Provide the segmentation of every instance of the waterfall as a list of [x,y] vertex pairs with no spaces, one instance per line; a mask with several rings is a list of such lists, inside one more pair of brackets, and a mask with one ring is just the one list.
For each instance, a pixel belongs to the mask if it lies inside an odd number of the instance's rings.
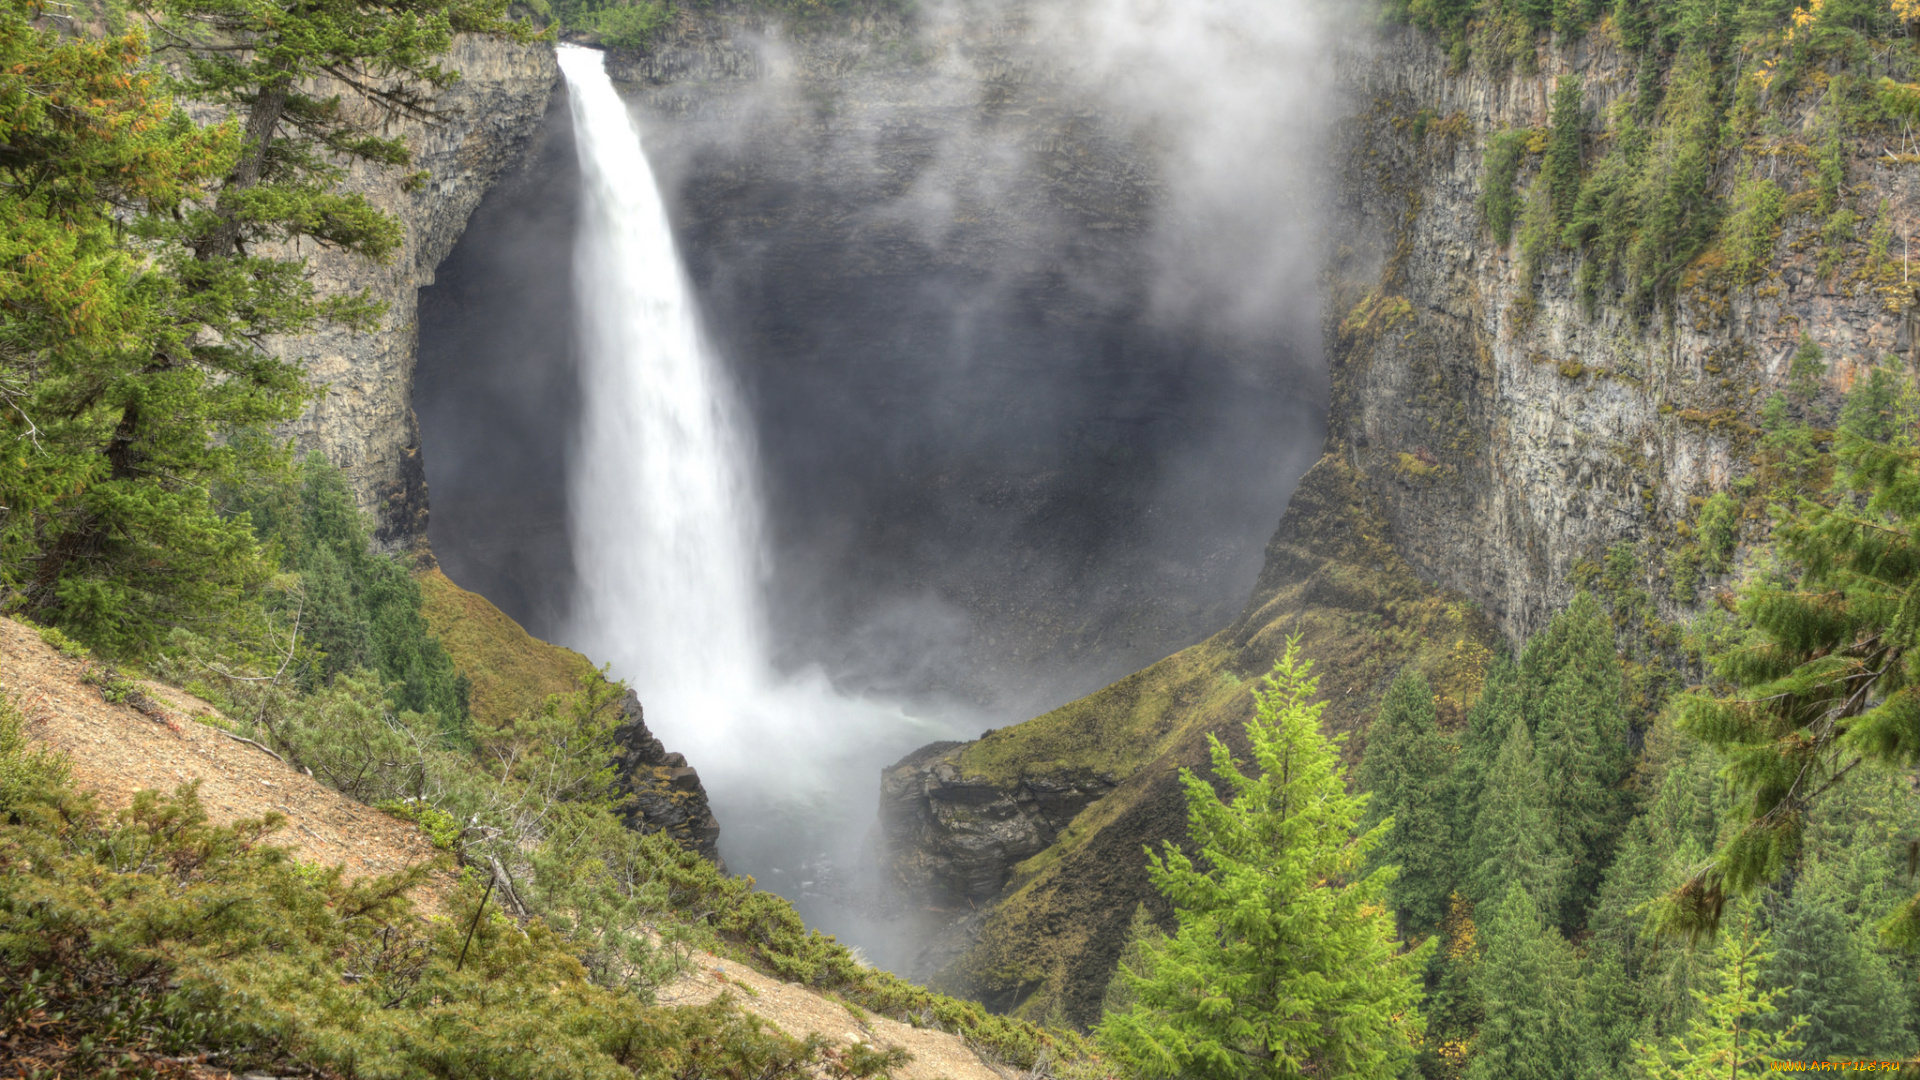
[[950,733],[891,704],[840,694],[818,669],[780,675],[770,662],[764,596],[766,574],[752,436],[736,386],[706,336],[637,127],[614,88],[598,51],[562,46],[558,60],[567,80],[584,188],[575,269],[581,347],[583,413],[568,490],[577,581],[566,643],[610,667],[639,692],[651,727],[699,768],[722,827],[721,845],[730,865],[793,899],[810,921],[848,932],[848,863],[873,822],[879,768],[914,747]]
[[585,195],[575,260],[582,352],[583,416],[569,493],[579,585],[572,605],[575,634],[587,652],[642,688],[652,709],[697,707],[712,690],[736,691],[761,683],[765,630],[760,603],[759,523],[750,438],[734,385],[702,332],[691,288],[678,259],[661,196],[632,121],[603,68],[603,53],[563,47],[558,53],[569,87]]

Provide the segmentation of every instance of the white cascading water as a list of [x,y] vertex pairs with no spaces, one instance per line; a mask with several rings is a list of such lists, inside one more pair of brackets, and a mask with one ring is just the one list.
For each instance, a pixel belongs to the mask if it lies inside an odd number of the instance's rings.
[[585,195],[575,257],[582,367],[583,417],[571,488],[574,555],[580,582],[573,604],[573,626],[592,656],[609,662],[644,692],[650,709],[675,711],[703,702],[682,699],[685,693],[732,693],[759,680],[754,664],[766,654],[759,600],[759,527],[750,442],[735,389],[703,336],[689,283],[679,263],[662,200],[633,123],[594,50],[562,47],[558,54],[568,82]]
[[558,60],[567,80],[584,190],[575,264],[581,346],[583,410],[569,492],[576,576],[568,644],[611,667],[640,693],[652,729],[699,768],[722,827],[722,849],[731,866],[796,901],[809,920],[846,933],[861,921],[846,905],[851,858],[873,822],[879,767],[945,732],[888,704],[840,695],[818,669],[782,676],[770,662],[764,600],[764,562],[752,440],[734,383],[701,331],[699,315],[638,130],[594,50],[562,46]]

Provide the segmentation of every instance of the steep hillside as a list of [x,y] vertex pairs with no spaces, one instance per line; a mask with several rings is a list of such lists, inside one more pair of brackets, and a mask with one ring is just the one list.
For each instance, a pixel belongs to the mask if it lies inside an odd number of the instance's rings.
[[448,862],[416,827],[332,791],[262,747],[230,734],[211,706],[178,689],[155,683],[109,685],[106,667],[86,658],[64,655],[41,640],[33,628],[10,618],[0,618],[0,691],[22,716],[28,737],[67,758],[77,787],[95,794],[106,808],[117,811],[130,806],[138,792],[169,792],[183,784],[198,783],[201,803],[212,823],[222,826],[276,812],[287,818],[279,839],[301,860],[319,866],[344,866],[350,879],[398,873],[416,866],[431,866],[436,872],[424,889],[424,907],[435,911],[453,883]]
[[1242,725],[1251,711],[1251,685],[1269,669],[1289,637],[1297,636],[1319,675],[1331,731],[1351,736],[1345,751],[1357,760],[1373,704],[1395,673],[1410,663],[1423,670],[1442,696],[1443,723],[1456,728],[1476,696],[1497,637],[1472,604],[1419,581],[1393,547],[1390,528],[1349,464],[1330,454],[1303,479],[1267,552],[1267,569],[1241,617],[1224,632],[1079,702],[971,743],[915,754],[885,776],[882,813],[887,859],[900,883],[960,918],[919,961],[941,984],[1024,1015],[1088,1024],[1099,1015],[1100,1000],[1138,904],[1168,914],[1147,883],[1142,848],[1185,835],[1185,803],[1176,772],[1204,768],[1209,734],[1244,752]]
[[[73,785],[110,811],[126,811],[141,793],[167,793],[193,783],[209,826],[227,829],[276,814],[284,821],[265,836],[315,876],[338,865],[349,883],[371,883],[422,867],[428,874],[411,891],[423,920],[446,924],[459,888],[452,860],[418,827],[346,797],[227,730],[231,723],[193,695],[155,682],[118,683],[98,661],[57,651],[26,624],[0,617],[0,729],[17,712],[32,743],[58,753],[69,769]],[[887,1071],[899,1080],[1006,1080],[1012,1070],[988,1064],[961,1036],[869,1013],[840,997],[763,973],[745,962],[687,947],[676,974],[655,993],[661,1008],[735,1007],[798,1040],[816,1039],[832,1051],[815,1064],[827,1068],[851,1051],[904,1052],[904,1060]],[[0,1058],[14,1065],[46,1064],[63,1059],[59,1046],[37,1044],[33,1025],[17,1029],[11,1013],[0,1025]],[[136,1053],[134,1058],[171,1075],[212,1078],[232,1075],[201,1063],[231,1059],[202,1045],[199,1053],[172,1058]],[[8,825],[10,805],[0,801],[0,826]],[[58,1027],[42,1014],[37,1028]],[[11,753],[0,730],[0,754]]]
[[[1447,36],[1392,25],[1347,46],[1338,71],[1351,122],[1338,126],[1332,264],[1326,316],[1332,396],[1326,453],[1295,492],[1248,608],[1229,631],[1068,707],[969,744],[931,748],[900,763],[884,782],[893,864],[901,881],[940,906],[973,908],[926,961],[951,984],[1030,1013],[1091,1020],[1132,906],[1147,901],[1140,846],[1184,831],[1174,769],[1200,765],[1203,733],[1231,734],[1247,700],[1232,680],[1256,677],[1282,636],[1299,632],[1333,703],[1327,717],[1357,755],[1377,691],[1409,659],[1428,670],[1446,720],[1458,718],[1497,639],[1519,643],[1583,587],[1602,593],[1641,673],[1681,661],[1684,629],[1762,536],[1770,490],[1800,466],[1788,432],[1796,422],[1827,439],[1844,391],[1875,369],[1911,361],[1916,293],[1901,246],[1920,205],[1894,91],[1874,81],[1913,77],[1909,49],[1867,51],[1852,24],[1817,38],[1756,30],[1750,51],[1720,62],[1606,21],[1552,44],[1494,6]],[[1641,676],[1638,707],[1657,704],[1663,675]]]
[[471,683],[470,700],[473,717],[483,724],[498,725],[539,707],[550,695],[578,691],[596,673],[593,663],[578,653],[534,638],[484,597],[460,588],[436,567],[417,574],[423,599],[422,614],[431,630]]

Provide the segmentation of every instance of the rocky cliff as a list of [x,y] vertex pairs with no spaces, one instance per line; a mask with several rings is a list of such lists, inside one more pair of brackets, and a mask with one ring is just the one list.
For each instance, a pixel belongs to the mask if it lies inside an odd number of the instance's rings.
[[388,305],[380,330],[368,334],[333,328],[279,344],[281,353],[300,359],[323,391],[294,429],[302,449],[319,451],[348,473],[363,509],[376,515],[378,543],[392,550],[408,549],[425,538],[426,493],[419,438],[412,404],[416,334],[416,295],[460,237],[472,212],[494,179],[524,153],[558,77],[551,44],[513,42],[476,35],[459,35],[445,61],[462,79],[439,97],[436,122],[397,118],[381,130],[404,135],[414,151],[411,168],[382,170],[356,163],[346,185],[406,224],[405,245],[388,261],[378,264],[324,250],[310,253],[309,268],[323,291],[367,291]]
[[621,812],[628,827],[641,833],[664,832],[686,848],[696,851],[725,870],[725,863],[718,853],[719,825],[711,811],[706,792],[696,769],[691,767],[683,754],[668,751],[646,726],[643,709],[636,693],[630,689],[620,704],[621,718],[612,735],[616,748],[614,759],[616,771],[614,791],[625,799]]
[[[1395,547],[1422,578],[1471,596],[1512,639],[1540,627],[1612,549],[1630,554],[1636,580],[1668,618],[1684,615],[1701,593],[1669,572],[1666,556],[1685,539],[1699,502],[1749,471],[1764,397],[1786,385],[1788,363],[1804,335],[1824,351],[1829,399],[1865,365],[1912,349],[1911,312],[1917,296],[1897,258],[1873,258],[1866,226],[1877,219],[1897,238],[1920,213],[1914,166],[1875,145],[1846,145],[1841,205],[1858,208],[1857,221],[1826,268],[1804,160],[1818,123],[1814,104],[1772,103],[1786,133],[1764,171],[1785,188],[1787,213],[1755,280],[1739,284],[1725,271],[1726,253],[1712,248],[1678,273],[1670,306],[1638,314],[1619,302],[1584,303],[1577,288],[1584,255],[1556,247],[1530,275],[1519,244],[1496,246],[1481,210],[1488,142],[1498,131],[1546,132],[1552,89],[1562,77],[1581,80],[1589,162],[1605,150],[1611,106],[1634,92],[1637,67],[1603,32],[1495,75],[1479,67],[1455,73],[1436,43],[1416,32],[1382,34],[1343,69],[1359,113],[1338,150],[1340,218],[1347,241],[1337,253],[1328,317],[1335,330],[1329,447],[1364,477],[1393,530]],[[1517,185],[1533,192],[1537,165],[1523,164]],[[1723,168],[1714,182],[1724,195],[1736,170]]]
[[[1733,491],[1737,539],[1758,540],[1766,512],[1741,479],[1758,466],[1764,401],[1788,384],[1790,360],[1810,340],[1826,360],[1807,415],[1827,415],[1858,372],[1892,354],[1911,359],[1916,294],[1898,247],[1918,212],[1914,157],[1856,140],[1837,143],[1839,216],[1819,217],[1809,145],[1823,139],[1814,93],[1770,102],[1774,136],[1714,169],[1708,195],[1727,200],[1738,177],[1767,176],[1783,195],[1776,231],[1760,231],[1751,274],[1732,273],[1725,238],[1707,245],[1667,279],[1659,302],[1638,307],[1603,288],[1582,296],[1583,251],[1554,241],[1533,254],[1493,239],[1482,204],[1490,191],[1539,202],[1554,87],[1577,79],[1584,170],[1608,152],[1623,101],[1648,79],[1603,30],[1584,40],[1460,68],[1426,35],[1391,28],[1356,42],[1343,53],[1339,84],[1350,114],[1333,145],[1334,236],[1325,307],[1332,400],[1325,453],[1293,494],[1250,602],[1223,634],[1066,708],[967,745],[932,747],[903,761],[883,777],[885,824],[898,880],[943,905],[956,895],[981,908],[958,919],[923,960],[941,980],[1009,1008],[1092,1020],[1131,908],[1157,902],[1140,871],[1142,844],[1185,835],[1174,770],[1199,766],[1206,733],[1232,740],[1247,703],[1239,680],[1260,674],[1283,636],[1298,634],[1321,674],[1329,721],[1357,758],[1372,702],[1400,663],[1421,665],[1440,692],[1443,725],[1459,722],[1497,638],[1519,641],[1584,586],[1611,589],[1628,630],[1657,652],[1726,581],[1701,565],[1694,533],[1705,498]],[[1062,827],[1022,803],[1034,779],[1086,775],[1118,784]],[[1488,148],[1502,131],[1521,137],[1518,174],[1489,181]],[[998,877],[1006,882],[990,899],[979,891]]]

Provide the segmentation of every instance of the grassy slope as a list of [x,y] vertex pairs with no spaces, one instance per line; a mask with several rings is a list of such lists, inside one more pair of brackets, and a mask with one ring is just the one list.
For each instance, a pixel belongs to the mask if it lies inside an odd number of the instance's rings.
[[1159,906],[1145,875],[1144,846],[1185,835],[1185,805],[1177,780],[1179,769],[1205,767],[1209,733],[1241,750],[1240,727],[1251,712],[1253,682],[1271,666],[1289,635],[1298,634],[1320,677],[1330,730],[1356,735],[1347,745],[1349,759],[1358,759],[1364,725],[1380,692],[1404,664],[1418,663],[1440,691],[1443,723],[1460,724],[1492,656],[1493,629],[1471,605],[1419,582],[1392,547],[1387,527],[1343,458],[1329,454],[1304,477],[1272,542],[1254,596],[1232,628],[1073,704],[970,745],[959,758],[963,770],[1010,786],[1024,776],[1087,771],[1110,773],[1122,782],[1114,792],[1085,810],[1055,844],[1021,865],[979,934],[979,943],[941,976],[946,984],[1031,1018],[1055,1017],[1084,1025],[1094,1018],[1133,911],[1141,903]]
[[463,590],[436,567],[417,576],[423,595],[422,615],[456,665],[472,681],[471,708],[475,719],[489,726],[498,726],[513,717],[538,708],[549,695],[578,690],[595,669],[586,656],[536,639],[481,595]]

